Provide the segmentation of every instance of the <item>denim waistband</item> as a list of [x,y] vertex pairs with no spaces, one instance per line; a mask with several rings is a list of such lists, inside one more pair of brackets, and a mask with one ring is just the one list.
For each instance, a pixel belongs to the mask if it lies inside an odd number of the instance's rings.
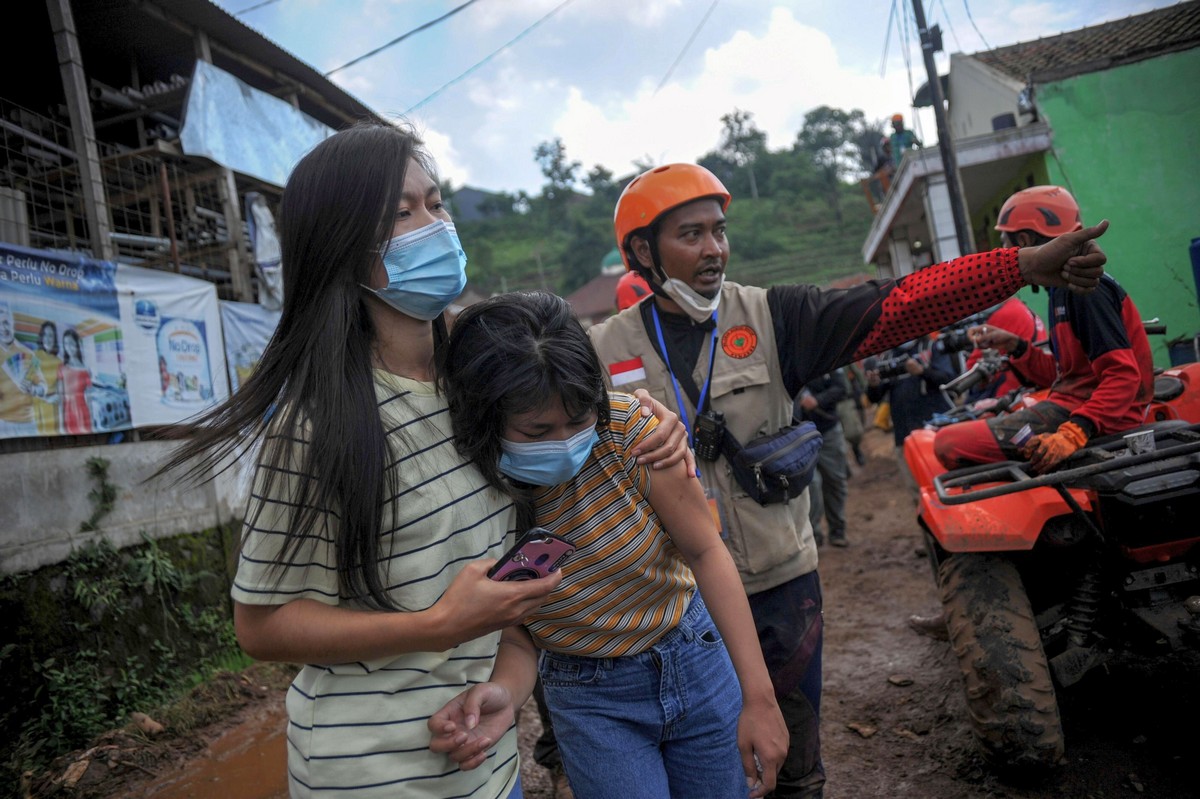
[[650,651],[669,647],[679,642],[691,641],[696,635],[694,628],[696,624],[708,617],[708,611],[697,588],[690,597],[688,606],[678,624],[666,633],[646,651]]

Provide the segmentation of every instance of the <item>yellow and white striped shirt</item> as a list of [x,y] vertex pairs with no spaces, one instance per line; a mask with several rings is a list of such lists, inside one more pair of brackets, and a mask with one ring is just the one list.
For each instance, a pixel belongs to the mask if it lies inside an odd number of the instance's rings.
[[562,565],[564,578],[559,588],[524,622],[539,647],[550,651],[595,657],[616,657],[643,652],[679,623],[696,588],[694,575],[667,534],[647,500],[650,472],[646,467],[637,465],[628,453],[656,427],[657,419],[641,416],[638,400],[628,394],[610,393],[611,418],[608,427],[598,429],[599,440],[580,472],[568,483],[540,489],[535,493],[537,523],[574,544],[577,552]]

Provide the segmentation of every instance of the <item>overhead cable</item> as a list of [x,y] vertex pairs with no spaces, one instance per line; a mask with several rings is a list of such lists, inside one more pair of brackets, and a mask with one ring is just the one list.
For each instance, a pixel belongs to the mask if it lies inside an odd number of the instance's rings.
[[902,38],[903,48],[912,113],[913,128],[923,145],[918,151],[918,157],[924,162],[926,158],[925,136],[921,122],[918,108],[915,104],[915,90],[913,80],[912,67],[908,32],[910,20],[913,27],[914,39],[919,41],[919,32],[916,25],[915,18],[911,16],[911,8],[904,6],[901,10],[901,15],[898,31]]
[[653,94],[657,94],[669,80],[675,69],[695,39],[699,32],[714,10],[718,3],[718,0],[714,0],[697,25],[679,53],[656,88]]
[[468,0],[446,13],[409,31],[381,46],[355,58],[350,61],[323,74],[327,78],[334,73],[356,64],[385,50],[413,35],[429,28],[449,18],[478,1],[476,0]]
[[949,27],[956,46],[959,52],[963,51],[962,45],[958,38],[948,11],[945,5],[945,0],[939,0],[943,14],[946,18],[946,22]]
[[404,113],[406,115],[426,104],[447,88],[461,80],[488,62],[495,56],[515,43],[551,17],[574,0],[565,0],[552,10],[522,31],[516,36],[456,77],[446,83],[414,105],[407,109]]
[[280,0],[262,0],[262,2],[257,3],[254,5],[233,13],[233,16],[239,16],[277,2]]
[[992,49],[990,45],[979,29],[974,20],[969,4],[969,0],[964,0],[964,5],[968,18],[970,21],[972,26],[979,37],[983,42],[986,49],[990,50]]
[[885,33],[885,39],[881,61],[880,70],[880,78],[884,77],[886,73],[886,65],[890,42],[891,31],[895,15],[897,0],[892,0],[891,7]]

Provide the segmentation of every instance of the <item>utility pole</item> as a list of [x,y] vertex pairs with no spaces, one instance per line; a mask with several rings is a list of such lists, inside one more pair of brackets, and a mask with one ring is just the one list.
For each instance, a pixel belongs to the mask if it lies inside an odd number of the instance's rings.
[[943,92],[933,56],[935,50],[940,50],[940,30],[936,32],[939,43],[935,49],[934,38],[927,25],[923,7],[923,0],[913,0],[912,5],[920,39],[925,66],[927,71],[938,135],[938,143],[943,165],[960,254],[965,256],[973,250],[971,235],[956,158],[945,115]]

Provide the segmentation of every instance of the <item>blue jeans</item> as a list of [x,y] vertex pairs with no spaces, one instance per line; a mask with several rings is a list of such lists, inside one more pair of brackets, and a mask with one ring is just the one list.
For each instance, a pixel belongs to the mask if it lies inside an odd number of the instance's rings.
[[616,658],[596,658],[542,652],[539,669],[566,774],[577,799],[662,799],[666,797],[701,797],[723,799],[749,795],[737,745],[737,724],[741,709],[741,688],[722,640],[697,591],[679,625],[644,653]]

